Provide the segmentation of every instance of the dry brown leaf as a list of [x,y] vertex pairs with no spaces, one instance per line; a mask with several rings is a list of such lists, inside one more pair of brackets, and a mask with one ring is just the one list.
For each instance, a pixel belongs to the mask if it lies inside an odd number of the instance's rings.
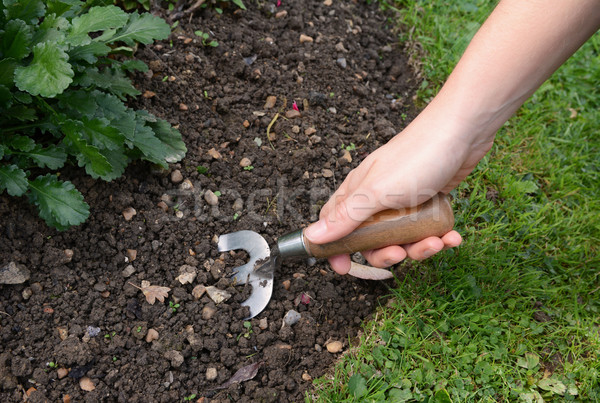
[[257,375],[259,368],[265,363],[261,362],[257,362],[246,366],[240,369],[227,381],[223,384],[214,389],[216,390],[221,389],[225,389],[232,385],[236,383],[240,383],[252,379]]
[[358,278],[369,280],[385,280],[393,278],[393,274],[390,270],[386,269],[377,268],[370,266],[360,264],[355,262],[351,262],[351,268],[348,274]]
[[141,290],[145,296],[148,303],[153,305],[157,299],[161,302],[164,302],[164,298],[168,297],[168,293],[171,289],[168,287],[150,285],[150,283],[146,281],[142,281],[142,285],[143,286],[139,287],[129,282],[129,284]]

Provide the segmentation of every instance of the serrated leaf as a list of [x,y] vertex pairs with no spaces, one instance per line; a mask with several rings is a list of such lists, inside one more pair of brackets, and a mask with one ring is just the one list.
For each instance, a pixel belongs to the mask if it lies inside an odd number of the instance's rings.
[[57,0],[46,0],[47,12],[49,14],[54,14],[60,16],[70,10],[74,8],[73,12],[76,13],[80,9],[82,2],[78,0],[67,0],[63,1]]
[[29,157],[35,162],[38,167],[43,168],[47,168],[55,170],[63,167],[66,161],[67,157],[65,150],[59,147],[52,145],[46,148],[39,145],[37,145],[34,149],[30,151],[22,154],[25,156]]
[[145,125],[145,122],[138,120],[136,122],[136,128],[133,141],[134,147],[141,151],[144,159],[153,162],[167,168],[167,166],[164,159],[165,155],[164,149],[162,143],[155,135],[151,128]]
[[18,66],[17,62],[13,59],[7,59],[0,60],[0,85],[4,85],[9,88],[13,87],[14,83],[14,72],[17,66]]
[[95,86],[107,90],[122,100],[126,99],[125,95],[134,96],[141,94],[131,83],[130,79],[126,77],[122,71],[110,68],[106,68],[102,71],[99,71],[96,67],[86,69],[85,74],[75,83],[83,87],[91,87]]
[[4,140],[4,144],[16,150],[27,152],[33,150],[35,147],[35,142],[32,138],[27,136],[14,135],[12,136],[7,136]]
[[55,43],[47,42],[36,45],[33,50],[34,56],[32,63],[28,66],[24,67],[18,67],[15,71],[15,83],[20,90],[28,92],[33,95],[41,95],[45,97],[51,98],[61,93],[71,84],[74,73],[68,61],[68,55]]
[[92,117],[96,114],[98,106],[94,96],[87,91],[79,90],[69,90],[57,96],[59,102],[59,106],[65,114],[71,117],[75,117],[79,119],[82,116]]
[[6,8],[5,13],[8,20],[20,19],[28,23],[35,23],[39,17],[45,16],[45,6],[42,0],[3,0],[3,3]]
[[348,391],[354,398],[359,399],[364,396],[367,392],[367,384],[365,378],[359,374],[355,374],[350,377],[348,384]]
[[6,190],[9,195],[14,196],[20,196],[24,194],[27,190],[28,186],[27,176],[25,172],[21,169],[15,165],[0,165],[0,191]]
[[134,46],[136,41],[143,44],[149,44],[156,40],[166,39],[170,34],[170,27],[164,20],[148,13],[141,15],[136,12],[131,14],[127,25],[117,31],[114,36],[105,41],[112,43],[117,42],[124,42],[130,46]]
[[105,119],[94,118],[96,119],[89,119],[84,116],[81,120],[82,125],[81,128],[81,133],[89,143],[101,149],[117,150],[122,149],[125,138],[118,130],[110,126],[108,121]]
[[27,25],[23,20],[12,20],[7,22],[4,28],[4,32],[0,35],[0,54],[5,58],[12,58],[16,60],[20,60],[27,56],[30,52],[32,32],[31,26]]
[[37,119],[36,113],[36,109],[26,107],[25,105],[14,105],[3,112],[0,118],[8,120],[12,119],[16,119],[20,121],[33,121]]
[[132,72],[134,71],[147,72],[148,68],[147,64],[140,60],[136,60],[130,59],[131,60],[127,60],[122,63],[122,69]]
[[133,142],[135,137],[136,127],[136,116],[134,111],[126,107],[123,102],[113,95],[97,91],[91,91],[98,104],[98,115],[106,118],[110,120],[110,124],[121,132],[121,133],[127,140],[128,147],[132,148],[134,147]]
[[62,44],[64,41],[65,33],[64,32],[70,25],[67,19],[63,17],[58,17],[52,13],[44,17],[44,19],[34,32],[32,43],[53,42]]
[[147,281],[142,281],[141,287],[136,286],[135,284],[129,283],[131,285],[141,290],[146,298],[147,302],[152,305],[158,300],[161,302],[164,302],[164,298],[168,297],[168,293],[172,290],[168,287],[158,286],[149,285],[151,284]]
[[187,151],[185,144],[182,139],[181,133],[167,122],[163,120],[159,120],[156,122],[147,124],[154,132],[163,145],[164,160],[169,163],[174,163],[183,159]]
[[76,47],[72,49],[68,52],[69,56],[69,60],[74,61],[79,60],[83,60],[91,64],[95,64],[98,60],[97,56],[104,56],[108,55],[111,49],[103,43],[97,42],[93,42],[86,45]]
[[67,41],[73,46],[79,46],[89,44],[92,40],[88,33],[92,32],[103,31],[122,27],[128,22],[128,15],[121,9],[113,5],[108,6],[93,7],[86,13],[80,16],[74,18],[71,22],[71,28],[67,37]]
[[92,174],[89,174],[95,179],[99,177],[106,181],[111,181],[118,178],[122,176],[129,161],[129,157],[124,154],[123,150],[104,150],[100,150],[100,151],[110,164],[112,168],[111,172],[104,175],[97,176]]
[[29,196],[30,201],[38,207],[40,215],[46,222],[49,225],[59,230],[64,230],[73,225],[77,225],[85,221],[89,215],[89,206],[85,203],[82,195],[74,186],[70,181],[59,181],[55,175],[48,174],[44,176],[39,176],[33,181],[29,182],[30,191]]
[[69,147],[71,147],[78,160],[79,166],[85,166],[86,170],[89,174],[93,174],[97,176],[107,175],[112,171],[112,167],[106,158],[99,152],[98,148],[88,143],[82,134],[84,130],[82,123],[78,121],[68,120],[62,124],[62,130],[66,136],[63,142]]
[[[11,106],[12,105],[12,101],[13,99],[12,94],[9,89],[5,86],[1,84],[0,85],[0,108],[7,108]],[[1,109],[0,113],[2,113]]]

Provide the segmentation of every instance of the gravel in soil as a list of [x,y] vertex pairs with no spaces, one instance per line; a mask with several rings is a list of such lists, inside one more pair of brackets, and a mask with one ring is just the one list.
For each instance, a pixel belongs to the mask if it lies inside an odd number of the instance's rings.
[[[376,6],[355,2],[295,2],[248,4],[248,10],[227,10],[221,15],[207,9],[181,19],[170,40],[139,49],[137,56],[147,62],[151,70],[134,78],[143,95],[131,107],[145,109],[179,127],[189,150],[186,158],[166,172],[141,163],[130,166],[124,177],[110,183],[90,180],[79,171],[65,169],[60,175],[73,181],[91,206],[91,216],[84,225],[59,233],[46,227],[24,200],[0,196],[0,266],[29,270],[30,278],[21,285],[0,285],[0,401],[21,401],[27,389],[30,401],[112,401],[175,402],[194,394],[209,401],[301,401],[311,389],[311,380],[324,374],[357,334],[360,324],[373,313],[388,284],[335,275],[323,261],[286,262],[276,273],[272,300],[263,313],[246,323],[247,308],[241,305],[251,291],[247,288],[228,281],[234,267],[244,264],[248,256],[244,251],[218,253],[216,242],[218,235],[248,228],[260,233],[271,243],[283,234],[317,219],[320,208],[353,167],[398,132],[411,115],[411,94],[414,84],[406,59]],[[170,288],[167,297],[150,305],[139,288],[143,283]],[[195,31],[207,32],[218,47],[205,46]],[[301,315],[292,321],[284,325],[284,317],[292,310]],[[242,369],[240,381],[218,389]],[[216,299],[205,290],[210,287],[226,292]]]

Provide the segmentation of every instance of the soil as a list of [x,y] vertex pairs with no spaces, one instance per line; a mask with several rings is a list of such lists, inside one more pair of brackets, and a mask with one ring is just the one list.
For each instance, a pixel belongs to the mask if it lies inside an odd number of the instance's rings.
[[[260,233],[271,244],[282,235],[316,220],[321,206],[353,167],[372,151],[395,135],[412,117],[411,95],[416,83],[395,34],[386,29],[386,18],[373,4],[335,1],[330,7],[323,0],[287,2],[276,8],[275,1],[247,4],[248,10],[225,9],[222,15],[208,8],[182,17],[170,40],[138,49],[137,56],[150,65],[150,72],[137,74],[133,80],[144,95],[130,104],[167,120],[181,131],[189,151],[184,160],[163,171],[143,162],[130,165],[125,176],[110,183],[89,179],[78,169],[65,169],[60,175],[73,181],[92,208],[88,222],[64,232],[48,229],[25,200],[0,195],[0,268],[12,262],[31,270],[31,278],[21,285],[0,285],[0,401],[19,402],[29,389],[29,401],[61,401],[68,395],[71,401],[176,402],[193,395],[202,401],[279,402],[304,400],[305,393],[311,395],[312,379],[325,375],[387,293],[390,282],[371,282],[333,273],[325,261],[288,261],[276,270],[272,300],[261,314],[245,324],[248,309],[240,304],[250,295],[251,288],[232,284],[228,277],[249,258],[244,251],[218,253],[216,241],[220,234],[246,229]],[[149,304],[138,288],[144,281],[171,289],[165,300]],[[205,293],[200,297],[198,285],[214,286],[231,294],[231,298],[217,304]],[[298,323],[284,326],[282,319],[290,309],[302,314]],[[219,46],[204,46],[196,31],[207,32]],[[246,370],[240,381],[218,390],[240,369]],[[328,352],[327,345],[335,340],[343,344],[340,352]],[[181,273],[197,274],[191,283],[181,284]],[[151,328],[159,334],[157,340],[145,341]],[[122,211],[133,208],[137,214],[127,220]]]

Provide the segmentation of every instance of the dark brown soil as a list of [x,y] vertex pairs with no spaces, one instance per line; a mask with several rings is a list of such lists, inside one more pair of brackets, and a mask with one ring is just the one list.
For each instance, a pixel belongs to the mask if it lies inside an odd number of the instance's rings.
[[[390,284],[364,281],[334,274],[325,262],[285,262],[277,272],[272,300],[264,312],[244,326],[247,309],[241,306],[251,289],[232,285],[227,276],[248,257],[243,251],[219,254],[215,240],[221,234],[246,229],[257,231],[271,243],[279,236],[317,219],[319,209],[343,179],[365,156],[397,133],[411,116],[411,72],[393,34],[385,30],[386,20],[374,5],[336,1],[329,7],[318,1],[285,1],[278,9],[273,2],[247,2],[248,11],[225,10],[222,15],[207,9],[181,19],[170,41],[139,49],[137,55],[148,63],[152,71],[135,77],[136,85],[146,96],[131,104],[170,121],[180,129],[189,150],[185,159],[164,172],[142,163],[131,166],[124,177],[111,183],[90,180],[77,170],[65,170],[61,175],[74,181],[93,210],[87,223],[62,233],[47,228],[25,201],[0,195],[0,266],[13,262],[29,268],[32,277],[23,285],[0,285],[0,402],[19,402],[31,386],[29,401],[61,401],[67,394],[72,401],[177,402],[193,394],[208,401],[303,401],[313,379],[324,374],[339,356],[325,348],[330,341],[341,341],[345,351],[364,319],[371,315]],[[138,288],[143,280],[172,289],[165,301],[149,305]],[[228,300],[217,305],[205,294],[196,300],[191,291],[199,284],[216,286],[233,294]],[[241,368],[254,363],[261,363],[255,378],[215,391]],[[282,327],[284,314],[292,309],[301,313],[300,322]],[[192,284],[182,284],[177,279],[182,269],[198,273]],[[203,46],[195,31],[208,32],[219,47]],[[78,383],[87,376],[94,383],[94,391],[83,391]],[[204,195],[209,190],[218,194],[218,205],[209,205]],[[131,206],[138,213],[128,222],[121,213]],[[149,328],[158,331],[158,339],[151,342],[145,340]],[[273,108],[264,107],[268,96],[278,97]],[[296,103],[299,117],[285,117]],[[248,168],[239,165],[243,157],[250,160]],[[301,34],[312,38],[312,42],[300,42]],[[184,181],[171,177],[179,169]]]

